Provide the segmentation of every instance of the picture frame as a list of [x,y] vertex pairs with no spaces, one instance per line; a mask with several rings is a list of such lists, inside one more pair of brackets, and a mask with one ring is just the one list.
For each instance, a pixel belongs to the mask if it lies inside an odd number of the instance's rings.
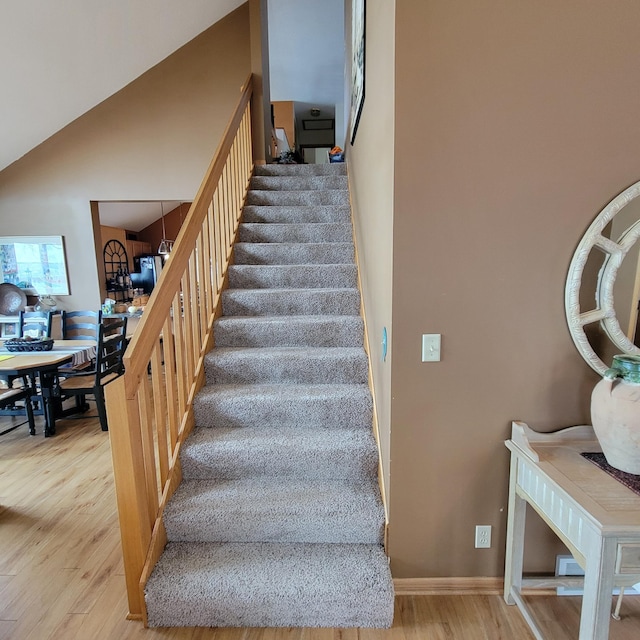
[[350,116],[351,130],[351,146],[354,143],[364,103],[365,93],[365,46],[366,24],[366,0],[352,0],[352,28],[351,51],[352,55],[351,66],[351,112]]
[[7,338],[18,337],[18,327],[17,323],[12,322],[2,323],[2,337]]
[[45,296],[50,295],[70,295],[63,236],[9,236],[0,238],[0,282],[13,284],[24,290],[27,295]]

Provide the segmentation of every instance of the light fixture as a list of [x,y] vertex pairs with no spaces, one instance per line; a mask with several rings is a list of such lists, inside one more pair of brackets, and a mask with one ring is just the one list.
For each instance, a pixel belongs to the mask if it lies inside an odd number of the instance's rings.
[[161,200],[161,209],[162,231],[162,237],[161,242],[158,248],[158,254],[163,255],[165,260],[166,260],[172,248],[173,242],[166,239],[166,234],[164,218],[163,206],[163,202]]
[[313,107],[310,109],[310,113],[312,117],[317,117],[319,116],[321,112],[320,108],[316,107]]

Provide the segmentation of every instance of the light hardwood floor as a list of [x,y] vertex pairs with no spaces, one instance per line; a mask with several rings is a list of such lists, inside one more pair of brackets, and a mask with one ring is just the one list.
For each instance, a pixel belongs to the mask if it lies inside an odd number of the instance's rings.
[[[55,438],[43,439],[40,417],[37,436],[29,437],[26,426],[0,437],[0,640],[125,640],[143,638],[149,640],[386,640],[528,640],[533,638],[516,607],[508,607],[500,596],[397,596],[395,621],[391,630],[341,629],[144,629],[141,623],[126,620],[127,609],[112,477],[108,435],[100,430],[96,418],[59,421]],[[538,596],[529,599],[550,640],[576,639],[581,599]],[[637,640],[640,636],[640,598],[626,598],[620,622],[612,621],[611,640]],[[0,432],[14,419],[0,417]]]

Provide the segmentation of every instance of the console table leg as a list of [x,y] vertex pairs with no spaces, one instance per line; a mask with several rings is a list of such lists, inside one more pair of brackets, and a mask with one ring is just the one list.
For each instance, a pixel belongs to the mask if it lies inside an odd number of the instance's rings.
[[509,605],[517,604],[512,595],[513,587],[519,592],[522,584],[526,509],[526,502],[516,492],[517,469],[518,465],[517,458],[512,454],[510,477],[508,512],[505,565],[504,598]]
[[609,538],[599,538],[593,541],[593,549],[586,554],[586,563],[584,585],[584,592],[581,611],[579,640],[607,640],[609,636],[609,631],[612,602],[612,592],[614,584],[614,578],[617,540]]

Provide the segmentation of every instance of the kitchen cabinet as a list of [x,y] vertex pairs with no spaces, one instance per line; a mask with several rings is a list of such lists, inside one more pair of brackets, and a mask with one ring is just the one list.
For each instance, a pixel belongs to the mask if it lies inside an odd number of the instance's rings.
[[134,258],[142,255],[151,253],[151,244],[147,242],[136,240],[126,240],[126,246],[129,264],[129,272],[131,273],[135,271]]

